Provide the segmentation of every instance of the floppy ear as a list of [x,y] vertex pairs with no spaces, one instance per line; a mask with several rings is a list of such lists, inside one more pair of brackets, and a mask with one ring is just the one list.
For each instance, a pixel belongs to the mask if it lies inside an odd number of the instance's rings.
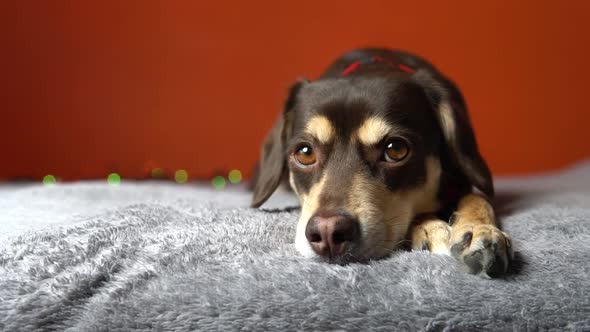
[[287,171],[286,162],[287,155],[286,144],[291,134],[291,130],[293,114],[293,110],[298,92],[305,81],[299,81],[290,88],[289,95],[285,104],[283,111],[271,130],[267,135],[263,143],[259,160],[253,181],[253,196],[251,204],[252,207],[258,207],[264,203],[272,194],[280,184]]
[[446,145],[450,158],[457,168],[461,170],[463,174],[469,181],[474,186],[489,197],[493,197],[494,193],[494,188],[491,173],[485,161],[479,152],[474,134],[463,98],[458,88],[450,81],[440,75],[433,79],[430,73],[423,70],[419,70],[414,75],[417,80],[426,90],[428,96],[434,106],[436,114]]

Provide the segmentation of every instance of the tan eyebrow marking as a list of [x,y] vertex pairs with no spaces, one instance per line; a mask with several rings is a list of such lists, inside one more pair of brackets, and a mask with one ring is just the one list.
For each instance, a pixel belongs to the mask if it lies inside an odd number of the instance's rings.
[[357,133],[359,140],[365,145],[373,145],[379,142],[390,133],[393,128],[385,121],[377,117],[372,117],[367,119],[358,130]]
[[331,142],[334,138],[335,132],[334,128],[330,121],[324,116],[317,115],[313,117],[307,124],[305,132],[313,136],[317,139],[324,144]]

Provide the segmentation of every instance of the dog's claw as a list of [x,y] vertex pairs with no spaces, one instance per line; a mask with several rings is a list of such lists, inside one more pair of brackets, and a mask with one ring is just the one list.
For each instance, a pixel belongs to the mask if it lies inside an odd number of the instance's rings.
[[496,277],[500,276],[506,272],[513,254],[510,239],[507,234],[501,231],[497,227],[490,225],[472,225],[456,229],[453,228],[451,237],[450,250],[451,254],[463,264],[469,273],[481,275],[485,277]]
[[451,243],[450,250],[451,254],[456,257],[460,256],[460,255],[470,244],[472,240],[473,234],[471,231],[466,231],[461,238],[461,241],[455,243]]

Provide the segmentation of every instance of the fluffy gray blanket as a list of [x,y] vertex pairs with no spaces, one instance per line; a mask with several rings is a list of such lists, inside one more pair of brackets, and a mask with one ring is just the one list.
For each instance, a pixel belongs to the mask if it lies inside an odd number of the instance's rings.
[[127,183],[115,188],[99,183],[78,183],[51,187],[6,185],[0,188],[0,330],[9,331],[93,331],[290,330],[569,330],[590,331],[590,162],[566,172],[534,178],[502,179],[498,181],[498,205],[505,229],[513,238],[517,258],[509,275],[501,279],[485,279],[464,273],[452,258],[421,252],[402,252],[389,258],[370,263],[339,266],[313,262],[299,257],[292,243],[298,211],[294,199],[285,193],[278,193],[264,211],[247,208],[249,194],[241,188],[218,191],[203,186],[179,186],[162,183]]

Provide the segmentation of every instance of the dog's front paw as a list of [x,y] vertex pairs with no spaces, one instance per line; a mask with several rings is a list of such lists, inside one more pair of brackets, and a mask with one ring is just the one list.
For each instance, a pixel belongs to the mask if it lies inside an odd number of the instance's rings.
[[449,245],[451,254],[461,262],[467,269],[469,273],[481,275],[487,277],[496,277],[502,275],[507,271],[509,264],[513,257],[513,254],[510,237],[495,226],[494,225],[467,225],[456,227],[452,227],[451,238]]

